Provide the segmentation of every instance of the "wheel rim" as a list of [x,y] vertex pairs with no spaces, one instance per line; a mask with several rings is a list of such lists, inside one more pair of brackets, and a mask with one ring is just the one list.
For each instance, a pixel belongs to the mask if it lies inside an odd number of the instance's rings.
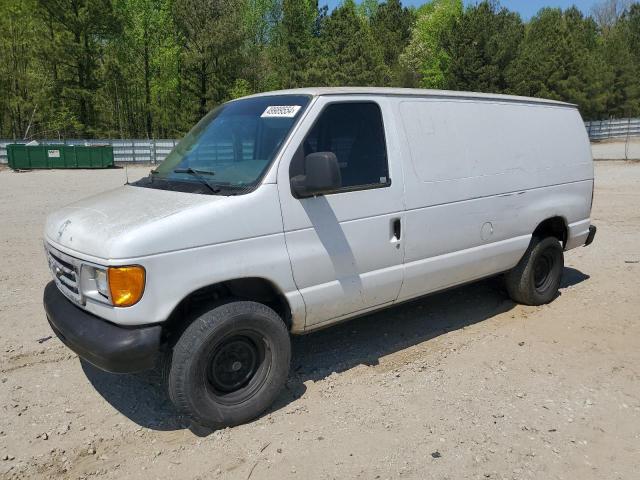
[[238,404],[247,401],[262,387],[269,373],[272,361],[270,348],[263,336],[253,331],[242,331],[226,337],[220,340],[212,350],[205,367],[206,387],[219,403],[230,405]]
[[209,379],[214,389],[221,392],[230,393],[238,390],[247,384],[256,372],[259,364],[260,353],[257,347],[250,338],[243,336],[234,336],[222,342],[217,346],[209,367]]
[[534,266],[534,284],[537,291],[542,292],[547,289],[553,278],[552,273],[554,263],[554,259],[552,254],[549,250],[545,250],[538,258]]

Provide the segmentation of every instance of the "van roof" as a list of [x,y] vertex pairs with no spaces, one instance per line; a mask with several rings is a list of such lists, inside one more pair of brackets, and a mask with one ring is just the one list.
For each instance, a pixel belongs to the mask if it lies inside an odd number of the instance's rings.
[[577,105],[560,101],[538,98],[496,94],[456,91],[404,88],[374,87],[312,87],[265,92],[253,95],[246,98],[276,95],[285,95],[289,94],[319,96],[361,95],[404,96],[439,98],[472,99],[491,101],[511,102],[533,104],[542,104],[569,107],[577,107]]

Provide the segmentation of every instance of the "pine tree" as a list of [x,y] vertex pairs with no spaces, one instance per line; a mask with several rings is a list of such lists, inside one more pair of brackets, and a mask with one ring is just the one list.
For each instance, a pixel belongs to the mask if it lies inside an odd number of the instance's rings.
[[181,84],[187,94],[184,100],[190,111],[190,123],[198,120],[215,106],[230,97],[230,91],[235,82],[240,76],[242,69],[242,58],[241,53],[245,35],[244,29],[239,27],[242,23],[242,0],[175,0],[173,12],[181,41],[180,67],[181,71]]
[[32,17],[34,5],[30,0],[22,0],[14,2],[3,1],[0,20],[0,133],[15,138],[22,138],[34,134],[37,130],[34,123],[46,113],[47,106],[37,97],[42,87],[43,82],[37,70],[36,58],[38,50],[33,38],[41,34],[36,23]]
[[516,94],[530,96],[556,99],[578,104],[585,118],[593,118],[602,113],[602,106],[606,95],[602,83],[602,74],[597,54],[597,29],[593,19],[584,17],[580,11],[575,8],[565,10],[547,8],[542,10],[529,23],[517,57],[507,70],[509,90]]
[[624,21],[626,25],[626,34],[629,47],[637,62],[640,63],[640,3],[635,2],[630,8],[628,12],[624,15]]
[[392,76],[387,83],[394,85],[402,85],[405,83],[404,76],[404,71],[399,64],[400,56],[408,44],[411,36],[411,29],[415,21],[415,15],[414,11],[403,7],[400,0],[390,0],[379,5],[375,12],[370,18],[370,22],[372,34],[382,52],[384,62]]
[[242,25],[246,32],[244,45],[242,49],[243,65],[241,76],[233,85],[230,98],[236,98],[247,94],[276,89],[280,87],[275,71],[275,66],[270,55],[270,49],[275,40],[282,11],[282,5],[280,0],[245,0],[242,15]]
[[145,137],[164,136],[176,130],[175,115],[167,115],[167,110],[175,111],[174,100],[177,96],[177,47],[170,0],[117,0],[113,5],[122,25],[122,32],[111,40],[111,47],[104,53],[102,73],[105,79],[100,98],[102,102],[101,128],[114,136],[131,137]]
[[324,23],[320,37],[322,48],[320,82],[327,85],[340,86],[379,86],[383,84],[388,75],[387,69],[384,63],[383,53],[375,41],[370,28],[366,20],[358,15],[354,0],[346,0],[342,5],[334,10]]
[[505,75],[507,69],[516,56],[524,34],[524,26],[518,14],[509,11],[493,2],[485,1],[477,5],[467,8],[463,14],[455,19],[450,30],[446,31],[443,36],[443,46],[449,58],[448,69],[446,73],[446,85],[448,89],[500,93],[506,91],[508,87]]
[[309,73],[315,60],[317,37],[316,31],[319,11],[317,0],[283,0],[281,17],[279,26],[275,30],[275,36],[271,53],[272,61],[280,88],[295,88],[309,85]]
[[601,44],[601,53],[607,69],[606,73],[605,84],[607,91],[606,105],[603,106],[600,116],[627,117],[634,117],[640,115],[640,58],[640,3],[631,7],[629,11],[624,13],[617,23],[603,31],[603,36]]
[[90,137],[181,137],[205,112],[227,100],[255,92],[303,86],[342,85],[398,85],[500,92],[559,99],[579,104],[585,119],[640,116],[640,2],[628,0],[601,0],[594,11],[595,20],[574,9],[544,9],[523,26],[518,15],[500,7],[494,0],[485,0],[464,9],[462,0],[430,0],[415,9],[403,7],[401,0],[346,0],[329,15],[327,7],[318,8],[319,0],[0,0],[0,138]]
[[102,80],[99,76],[100,60],[106,42],[120,31],[120,22],[115,14],[110,0],[39,0],[39,4],[51,25],[51,36],[43,47],[46,60],[54,74],[55,90],[62,101],[69,104],[77,121],[77,129],[81,135],[94,135],[98,114],[95,110],[96,95]]

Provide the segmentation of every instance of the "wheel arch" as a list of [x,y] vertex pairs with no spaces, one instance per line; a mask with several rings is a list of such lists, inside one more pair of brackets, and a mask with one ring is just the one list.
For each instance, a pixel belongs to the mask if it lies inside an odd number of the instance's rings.
[[280,317],[289,331],[292,327],[292,312],[291,307],[284,293],[271,281],[262,277],[247,277],[230,279],[205,286],[192,291],[181,300],[168,317],[167,321],[163,323],[163,335],[166,343],[173,344],[186,328],[202,313],[213,306],[233,299],[253,301],[264,304],[273,309]]
[[568,225],[566,219],[561,216],[554,216],[546,219],[539,223],[533,232],[533,236],[544,238],[549,236],[557,238],[562,244],[563,248],[565,248],[568,240]]

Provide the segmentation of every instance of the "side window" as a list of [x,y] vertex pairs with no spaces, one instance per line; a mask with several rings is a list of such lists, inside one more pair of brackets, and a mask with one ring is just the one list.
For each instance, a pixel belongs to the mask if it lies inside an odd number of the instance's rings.
[[332,152],[336,155],[340,169],[343,189],[348,190],[386,186],[390,185],[388,170],[387,154],[382,116],[379,106],[373,102],[351,103],[331,103],[323,111],[295,154],[290,166],[290,178],[304,174],[304,158],[311,153],[320,152]]

